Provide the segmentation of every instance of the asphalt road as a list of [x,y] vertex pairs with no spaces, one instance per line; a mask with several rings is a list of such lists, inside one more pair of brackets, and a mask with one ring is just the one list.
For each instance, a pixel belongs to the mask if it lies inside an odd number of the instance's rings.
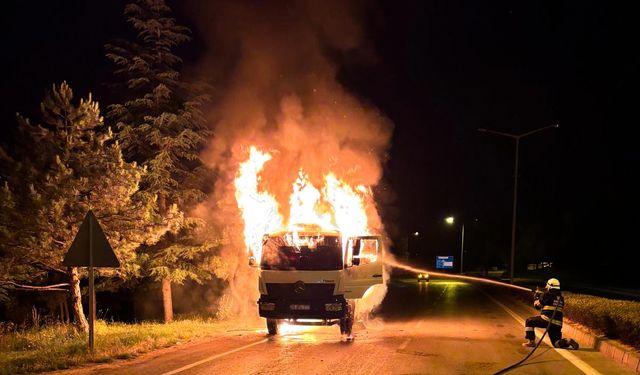
[[[356,337],[352,343],[341,338],[338,327],[285,327],[279,336],[267,337],[264,327],[258,322],[253,326],[228,332],[218,337],[149,353],[137,359],[73,370],[67,373],[80,374],[359,374],[489,374],[517,361],[531,350],[520,346],[523,341],[523,327],[518,318],[523,319],[530,313],[525,306],[504,294],[491,291],[489,296],[478,286],[459,281],[433,280],[426,285],[405,279],[393,281],[377,318],[366,323],[360,322],[355,327]],[[510,372],[514,374],[634,374],[590,348],[582,348],[578,351],[556,350],[542,345],[526,364]]]

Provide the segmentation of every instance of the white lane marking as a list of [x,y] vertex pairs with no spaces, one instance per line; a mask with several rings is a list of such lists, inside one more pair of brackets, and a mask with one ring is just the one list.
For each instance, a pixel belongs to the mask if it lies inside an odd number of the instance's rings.
[[[405,350],[411,341],[412,337],[407,337],[398,348],[398,350]],[[445,285],[444,288],[440,294],[433,303],[432,307],[436,305],[440,300],[446,291],[449,286],[450,285]],[[425,320],[418,320],[418,321],[413,329],[417,331],[420,327],[424,321]]]
[[[407,337],[401,344],[398,348],[398,350],[403,351],[401,350],[407,349],[406,348],[412,339],[412,337]],[[416,324],[413,331],[417,331],[420,327],[423,324],[424,320],[419,320]],[[445,286],[442,293],[439,296],[434,302],[434,306],[442,296],[446,290],[448,286]]]
[[240,347],[221,353],[211,356],[196,362],[192,363],[171,371],[161,374],[162,375],[171,375],[179,373],[197,366],[202,364],[219,358],[245,349],[267,342],[270,339],[264,339],[241,347]]
[[[590,375],[602,375],[601,373],[579,358],[565,349],[560,349],[553,347],[553,345],[547,342],[542,342],[551,347],[557,353],[563,357],[571,363],[585,374]],[[483,290],[478,288],[478,289],[492,300],[516,320],[516,321],[524,326],[525,322],[519,315],[490,295]]]
[[[398,350],[402,351],[402,350],[406,349],[406,348],[412,339],[412,337],[409,337],[405,339],[398,348]],[[423,320],[420,320],[415,324],[414,331],[416,331],[419,329],[423,322]]]
[[411,338],[408,338],[403,342],[402,343],[398,348],[398,350],[404,350],[408,345],[411,340]]

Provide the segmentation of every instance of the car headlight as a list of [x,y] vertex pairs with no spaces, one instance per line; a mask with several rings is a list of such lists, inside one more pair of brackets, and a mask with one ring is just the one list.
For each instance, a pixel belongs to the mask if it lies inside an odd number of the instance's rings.
[[275,309],[275,303],[269,302],[261,302],[260,305],[260,309],[266,311],[274,311]]

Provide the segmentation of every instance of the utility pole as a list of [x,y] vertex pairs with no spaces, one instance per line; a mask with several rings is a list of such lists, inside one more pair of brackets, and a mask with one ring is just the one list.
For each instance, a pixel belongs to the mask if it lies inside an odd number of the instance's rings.
[[517,203],[518,181],[519,153],[519,147],[520,139],[547,129],[554,128],[559,128],[559,124],[555,124],[540,128],[518,135],[482,128],[476,129],[479,131],[507,137],[515,140],[515,155],[514,178],[513,200],[512,217],[511,245],[510,264],[510,282],[514,284],[514,270],[515,258],[516,236]]
[[[464,239],[465,231],[464,222],[462,223],[461,234],[461,247],[460,268],[460,274],[464,273],[463,272],[463,268],[464,250]],[[445,222],[449,225],[454,225],[456,219],[452,216],[450,216],[445,218]]]
[[464,250],[464,237],[465,231],[464,222],[462,225],[461,244],[461,255],[460,260],[461,258],[460,267],[460,274],[463,274],[463,268]]

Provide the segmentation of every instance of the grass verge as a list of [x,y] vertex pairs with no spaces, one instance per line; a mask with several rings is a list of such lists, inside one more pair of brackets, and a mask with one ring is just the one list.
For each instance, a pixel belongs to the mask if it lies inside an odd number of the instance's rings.
[[152,323],[131,324],[96,322],[95,329],[95,354],[90,354],[87,348],[87,335],[68,325],[57,325],[35,330],[12,332],[0,336],[0,374],[30,373],[69,368],[83,363],[92,362],[98,363],[111,361],[115,359],[127,359],[152,350],[169,346],[195,338],[211,336],[224,331],[228,328],[224,322],[196,319],[174,321],[170,324]]

